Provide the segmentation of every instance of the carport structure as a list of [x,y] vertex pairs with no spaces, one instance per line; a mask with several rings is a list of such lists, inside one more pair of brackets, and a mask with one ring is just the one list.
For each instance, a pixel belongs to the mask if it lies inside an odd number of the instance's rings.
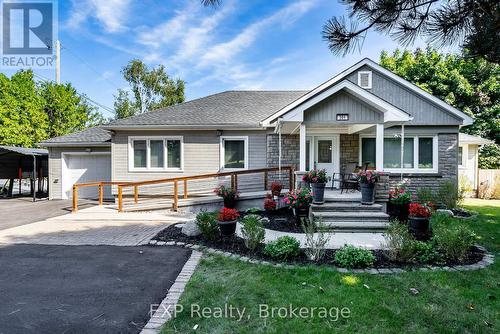
[[[8,179],[7,194],[9,197],[13,197],[14,185],[14,180],[19,179],[19,194],[22,194],[22,187],[21,183],[22,179],[30,179],[30,193],[33,197],[33,201],[35,201],[37,191],[42,194],[44,189],[45,178],[48,174],[48,151],[45,149],[29,148],[10,146],[0,146],[0,179]],[[46,193],[48,190],[48,181],[46,187]]]

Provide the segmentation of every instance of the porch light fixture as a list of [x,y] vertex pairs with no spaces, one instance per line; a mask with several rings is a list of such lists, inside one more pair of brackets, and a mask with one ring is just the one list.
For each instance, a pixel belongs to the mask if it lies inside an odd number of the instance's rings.
[[221,136],[223,134],[223,130],[216,130],[216,134],[217,136]]

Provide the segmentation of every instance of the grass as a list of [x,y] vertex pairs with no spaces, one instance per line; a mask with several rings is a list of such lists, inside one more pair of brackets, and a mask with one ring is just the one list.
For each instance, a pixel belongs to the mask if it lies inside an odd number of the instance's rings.
[[[499,308],[500,266],[497,259],[495,264],[485,269],[465,272],[414,272],[392,275],[344,274],[332,271],[324,267],[309,266],[298,269],[285,269],[244,263],[216,256],[204,259],[190,281],[181,299],[184,310],[164,326],[162,333],[362,333],[491,333],[498,332],[500,325],[498,320]],[[478,241],[497,257],[499,253],[500,201],[467,200],[465,204],[467,208],[479,212],[478,218],[467,221],[478,235]],[[262,319],[259,315],[259,304],[267,304],[271,307],[322,307],[344,309],[344,316],[335,317],[335,309],[329,319],[317,316],[305,319],[299,317],[285,318],[276,317]],[[200,312],[191,314],[191,305],[212,308],[231,305],[245,311],[243,319],[237,320],[238,316],[233,312],[234,317],[204,317]],[[411,292],[411,288],[419,290],[416,296]],[[346,309],[350,311],[348,318]]]

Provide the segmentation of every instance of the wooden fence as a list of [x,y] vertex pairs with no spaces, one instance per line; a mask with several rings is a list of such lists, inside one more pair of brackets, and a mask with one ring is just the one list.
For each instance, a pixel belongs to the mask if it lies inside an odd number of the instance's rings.
[[500,199],[500,169],[479,169],[478,174],[478,182],[477,197],[485,199]]

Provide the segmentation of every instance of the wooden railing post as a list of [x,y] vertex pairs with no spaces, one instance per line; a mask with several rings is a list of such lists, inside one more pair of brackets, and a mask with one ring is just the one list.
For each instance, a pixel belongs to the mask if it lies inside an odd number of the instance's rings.
[[174,197],[173,206],[173,210],[176,211],[178,210],[178,182],[176,181],[174,181]]
[[121,212],[122,212],[123,208],[123,189],[121,185],[118,185],[118,211]]
[[293,168],[290,168],[289,171],[289,184],[290,182],[289,187],[290,191],[293,191],[294,187],[293,172]]
[[183,198],[186,199],[188,198],[187,182],[187,179],[184,180],[183,189],[184,193]]
[[98,186],[99,206],[103,205],[103,196],[104,194],[103,189],[103,185],[101,182]]
[[77,185],[73,185],[72,194],[72,212],[75,213],[78,211],[78,189]]
[[138,190],[138,186],[134,186],[134,203],[136,203],[137,205],[138,201],[138,197],[139,195]]
[[268,188],[268,173],[266,170],[264,173],[264,190],[266,191]]
[[238,174],[235,173],[234,176],[234,188],[233,188],[236,193],[238,190]]

